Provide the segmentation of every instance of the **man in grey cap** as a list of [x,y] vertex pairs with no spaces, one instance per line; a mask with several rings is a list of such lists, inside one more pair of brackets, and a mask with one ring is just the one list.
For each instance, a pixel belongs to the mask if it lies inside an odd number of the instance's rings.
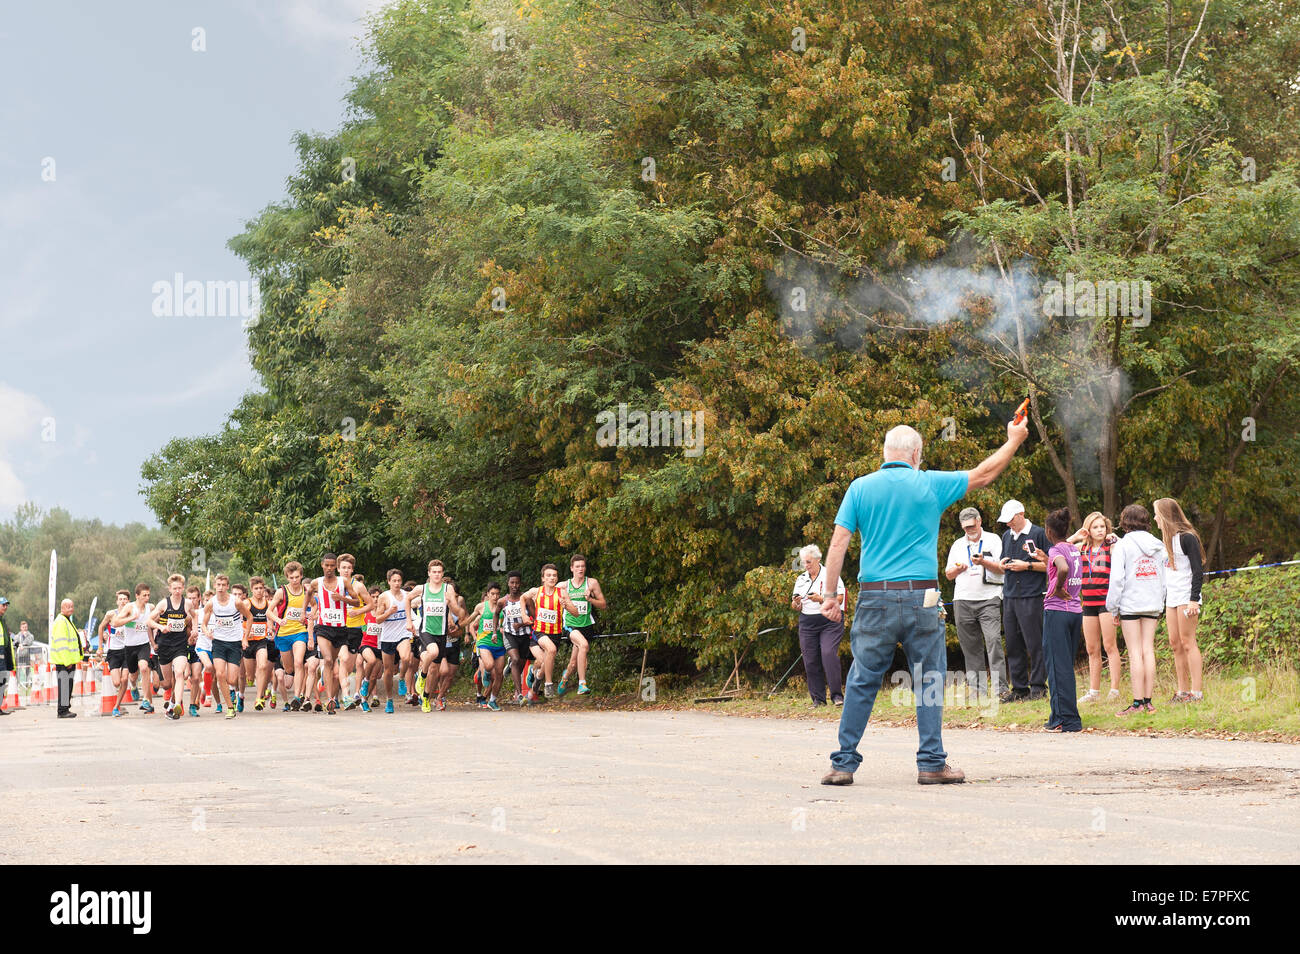
[[[975,507],[967,507],[960,512],[959,519],[965,533],[954,541],[950,549],[944,575],[954,582],[953,608],[958,638],[963,652],[968,682],[974,680],[973,691],[976,697],[989,693],[995,697],[1006,687],[1006,674],[1001,635],[1003,575],[999,563],[1002,551],[1000,537],[982,529],[981,515]],[[987,671],[988,683],[983,681]]]

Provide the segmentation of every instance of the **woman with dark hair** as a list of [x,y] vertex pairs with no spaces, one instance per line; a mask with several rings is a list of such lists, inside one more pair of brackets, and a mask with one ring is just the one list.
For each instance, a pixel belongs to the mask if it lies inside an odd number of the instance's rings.
[[1201,599],[1204,551],[1199,536],[1177,501],[1170,497],[1154,500],[1155,519],[1168,555],[1166,566],[1166,620],[1176,668],[1177,690],[1171,701],[1175,703],[1200,702],[1202,698],[1202,660],[1196,639]]
[[1066,538],[1069,532],[1069,510],[1062,508],[1047,514],[1045,530],[1050,547],[1047,556],[1047,591],[1044,598],[1043,647],[1049,690],[1049,717],[1044,727],[1047,732],[1079,732],[1082,727],[1077,705],[1074,661],[1082,631],[1082,607],[1080,597],[1083,582],[1080,553]]
[[1125,534],[1111,549],[1112,562],[1106,605],[1107,612],[1118,616],[1129,655],[1133,700],[1133,704],[1116,714],[1121,716],[1154,711],[1151,696],[1153,690],[1155,666],[1154,637],[1165,603],[1165,567],[1166,551],[1161,541],[1148,532],[1149,515],[1141,505],[1131,504],[1121,512],[1120,524]]

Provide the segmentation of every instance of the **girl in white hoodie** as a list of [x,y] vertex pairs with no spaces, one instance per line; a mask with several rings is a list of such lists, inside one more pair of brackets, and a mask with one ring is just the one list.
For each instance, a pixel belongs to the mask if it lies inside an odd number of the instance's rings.
[[1119,521],[1125,535],[1111,549],[1111,570],[1106,605],[1107,611],[1118,617],[1126,646],[1129,650],[1133,703],[1116,715],[1125,716],[1140,712],[1153,712],[1152,697],[1155,668],[1154,638],[1165,604],[1165,570],[1166,550],[1161,540],[1148,532],[1150,517],[1145,508],[1133,503],[1123,510]]

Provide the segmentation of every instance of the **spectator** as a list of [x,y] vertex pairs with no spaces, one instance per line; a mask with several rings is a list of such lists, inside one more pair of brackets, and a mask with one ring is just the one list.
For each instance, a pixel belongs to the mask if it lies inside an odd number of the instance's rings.
[[1175,703],[1202,702],[1202,659],[1197,642],[1197,631],[1201,601],[1204,552],[1199,536],[1176,500],[1168,497],[1154,501],[1153,508],[1164,546],[1168,555],[1166,566],[1166,619],[1176,669],[1177,691],[1170,701]]
[[1002,567],[1006,573],[1003,594],[1003,617],[1006,640],[1006,655],[1010,687],[1000,698],[1003,703],[1042,698],[1046,693],[1046,668],[1042,648],[1043,599],[1046,589],[1046,565],[1044,553],[1049,548],[1043,528],[1034,526],[1025,516],[1023,504],[1013,498],[1004,504],[998,521],[1008,526],[1002,537]]
[[[971,489],[987,486],[1003,471],[1028,434],[1027,423],[1008,423],[1006,443],[971,472],[921,471],[922,438],[912,427],[896,426],[885,435],[882,468],[852,481],[840,506],[826,560],[827,578],[838,576],[853,532],[861,533],[860,590],[850,637],[854,661],[849,672],[839,730],[839,749],[831,755],[832,770],[820,781],[828,785],[850,785],[862,758],[857,748],[868,722],[876,696],[900,642],[913,677],[920,745],[917,752],[918,784],[963,783],[964,773],[947,764],[941,736],[946,658],[945,629],[940,616],[937,574],[938,523],[944,509]],[[837,622],[843,615],[837,600],[822,600],[822,614]]]
[[1120,522],[1124,535],[1111,549],[1112,560],[1106,605],[1108,612],[1118,616],[1125,643],[1128,649],[1133,696],[1133,704],[1116,714],[1121,716],[1154,711],[1151,698],[1155,672],[1154,636],[1165,602],[1165,549],[1162,543],[1148,532],[1149,515],[1141,505],[1131,504],[1122,511]]
[[1083,565],[1083,588],[1081,593],[1083,631],[1089,662],[1089,692],[1079,700],[1083,704],[1100,700],[1100,692],[1103,646],[1109,668],[1111,686],[1108,699],[1119,699],[1122,674],[1122,657],[1117,646],[1115,618],[1104,608],[1109,583],[1111,547],[1117,539],[1109,519],[1099,512],[1093,512],[1086,517],[1080,529],[1068,539],[1079,548]]
[[[795,581],[791,607],[800,611],[799,638],[805,669],[807,685],[814,707],[825,705],[828,686],[831,702],[838,706],[843,704],[843,694],[839,647],[843,637],[844,625],[842,621],[833,621],[822,615],[820,605],[825,594],[825,568],[821,563],[822,551],[813,543],[800,549],[800,558],[805,571]],[[843,609],[846,589],[842,580],[837,578],[836,594]]]
[[983,530],[981,515],[975,507],[967,507],[960,512],[959,519],[965,534],[956,539],[950,548],[945,573],[947,579],[955,581],[953,598],[954,618],[968,679],[975,678],[977,698],[981,693],[979,686],[987,670],[989,676],[986,691],[997,697],[1006,686],[1006,671],[1001,634],[1003,577],[999,561],[1002,553],[1001,540],[997,535]]
[[1050,547],[1047,554],[1047,592],[1044,598],[1043,647],[1049,686],[1049,717],[1044,727],[1047,732],[1079,732],[1082,727],[1077,705],[1074,662],[1082,629],[1082,570],[1079,552],[1066,538],[1069,526],[1069,510],[1062,508],[1047,515],[1045,530]]
[[19,666],[30,666],[31,647],[35,636],[28,630],[28,621],[24,620],[20,622],[20,629],[15,635],[18,656],[17,661]]

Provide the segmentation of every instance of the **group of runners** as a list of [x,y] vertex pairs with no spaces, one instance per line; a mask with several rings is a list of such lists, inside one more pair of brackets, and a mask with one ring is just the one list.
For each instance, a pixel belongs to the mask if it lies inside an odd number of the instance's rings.
[[[424,583],[407,582],[398,568],[386,572],[386,588],[365,583],[351,554],[323,554],[320,576],[307,579],[299,562],[284,565],[285,583],[272,588],[258,576],[234,585],[224,573],[215,577],[211,591],[189,584],[181,573],[169,576],[165,598],[154,604],[147,583],[116,592],[116,608],[104,615],[98,631],[116,695],[112,715],[121,717],[129,693],[143,714],[155,713],[154,698],[161,693],[163,713],[172,720],[184,717],[183,693],[189,687],[188,715],[199,716],[209,680],[217,711],[231,719],[244,710],[246,687],[256,690],[253,707],[329,713],[356,708],[369,712],[381,703],[389,714],[402,700],[427,712],[446,709],[447,694],[463,662],[473,659],[476,701],[481,708],[499,711],[507,666],[514,684],[512,701],[522,706],[565,694],[571,675],[577,675],[577,694],[588,694],[587,661],[596,626],[594,612],[608,606],[598,581],[586,575],[586,557],[575,553],[570,561],[570,577],[562,583],[554,563],[542,566],[540,584],[524,591],[522,573],[508,572],[504,585],[493,581],[471,607],[437,559],[429,560]],[[561,641],[572,644],[559,684],[552,678]]]

